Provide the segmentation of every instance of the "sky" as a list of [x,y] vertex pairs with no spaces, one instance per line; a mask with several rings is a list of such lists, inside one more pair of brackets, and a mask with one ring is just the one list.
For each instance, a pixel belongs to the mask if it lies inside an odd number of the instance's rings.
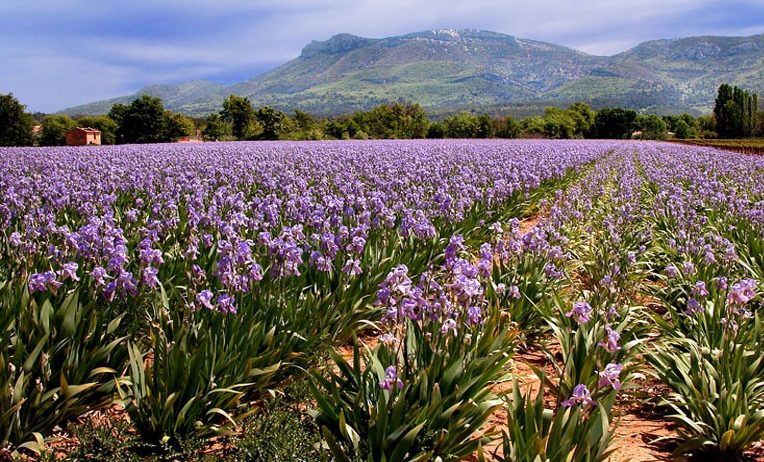
[[31,111],[53,112],[70,106],[133,93],[148,84],[171,83],[202,79],[228,84],[248,79],[298,56],[302,47],[314,40],[325,40],[338,32],[376,38],[441,28],[490,30],[523,38],[553,42],[593,54],[613,55],[647,40],[702,35],[750,35],[764,33],[764,0],[490,0],[62,0],[1,0],[0,5],[0,93],[12,92]]

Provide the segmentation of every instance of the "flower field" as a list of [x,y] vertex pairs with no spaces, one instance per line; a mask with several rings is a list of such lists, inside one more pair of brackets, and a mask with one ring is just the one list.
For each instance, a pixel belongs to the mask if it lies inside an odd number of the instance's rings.
[[[429,461],[433,460],[582,461],[620,460],[619,418],[630,409],[649,409],[667,428],[664,453],[738,460],[756,456],[764,438],[764,312],[760,293],[764,282],[764,159],[703,147],[663,143],[588,141],[446,141],[224,143],[40,149],[0,148],[0,439],[0,457],[83,460],[244,460]],[[264,424],[279,414],[273,404],[289,400],[291,417],[277,446],[261,444]],[[80,430],[94,420],[113,430],[87,436]],[[535,378],[518,373],[523,365]]]

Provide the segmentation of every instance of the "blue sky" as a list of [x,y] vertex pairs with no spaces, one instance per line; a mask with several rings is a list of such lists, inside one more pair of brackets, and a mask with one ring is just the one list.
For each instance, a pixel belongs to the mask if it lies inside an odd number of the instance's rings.
[[13,92],[30,110],[53,111],[78,104],[131,93],[147,84],[202,79],[228,83],[247,79],[297,56],[303,46],[313,40],[324,40],[337,33],[345,32],[368,37],[381,37],[438,28],[479,28],[531,39],[549,41],[595,54],[609,55],[621,52],[645,40],[700,35],[748,35],[764,33],[764,0],[563,0],[500,1],[496,0],[287,0],[238,1],[234,0],[1,0],[0,7],[0,93]]

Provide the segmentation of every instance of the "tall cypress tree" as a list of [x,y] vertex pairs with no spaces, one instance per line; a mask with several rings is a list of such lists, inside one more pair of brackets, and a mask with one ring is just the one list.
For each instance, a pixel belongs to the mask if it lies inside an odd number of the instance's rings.
[[756,127],[758,104],[758,96],[754,93],[750,93],[739,88],[725,83],[719,87],[718,94],[715,102],[714,113],[716,119],[717,131],[720,137],[725,138],[729,138],[748,137],[754,134]]

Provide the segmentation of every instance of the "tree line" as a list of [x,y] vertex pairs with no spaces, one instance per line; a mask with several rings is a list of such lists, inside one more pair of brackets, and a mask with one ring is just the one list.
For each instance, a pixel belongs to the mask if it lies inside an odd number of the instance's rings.
[[[764,111],[758,111],[758,95],[724,83],[719,89],[712,115],[696,117],[689,114],[671,115],[641,114],[629,109],[604,107],[596,111],[583,102],[575,103],[566,108],[547,107],[542,114],[519,119],[509,116],[499,117],[485,113],[461,112],[435,120],[431,120],[420,105],[402,102],[380,105],[369,110],[330,118],[319,118],[298,109],[291,115],[267,106],[256,108],[247,97],[231,95],[224,100],[220,111],[205,118],[191,118],[165,109],[161,99],[145,94],[128,104],[115,104],[107,115],[72,117],[61,115],[27,114],[23,105],[11,94],[0,95],[0,146],[52,146],[65,144],[65,133],[73,127],[92,127],[101,131],[102,144],[146,143],[170,142],[198,133],[207,141],[260,140],[381,139],[455,138],[550,138],[554,139],[593,138],[621,139],[626,138],[654,139],[679,138],[732,138],[764,135]],[[36,134],[32,129],[37,123],[42,127]]]

